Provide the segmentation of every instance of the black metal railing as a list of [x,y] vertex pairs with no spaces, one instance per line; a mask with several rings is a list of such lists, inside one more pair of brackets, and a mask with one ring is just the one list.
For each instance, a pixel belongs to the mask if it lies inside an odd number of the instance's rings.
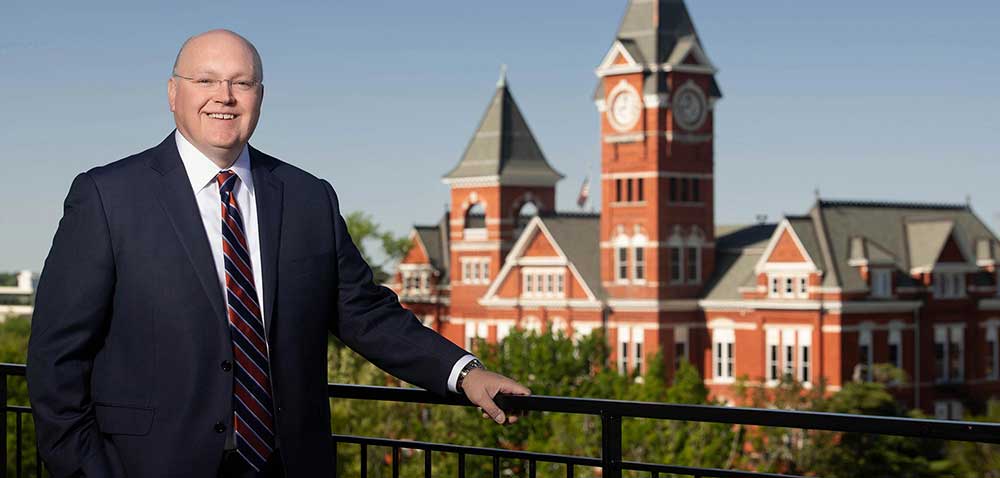
[[[393,478],[398,478],[399,448],[425,450],[425,477],[430,478],[430,451],[456,453],[459,457],[459,477],[464,478],[464,455],[493,456],[493,477],[500,476],[498,458],[510,458],[528,461],[529,477],[534,478],[537,462],[566,464],[566,477],[574,477],[574,465],[600,468],[602,478],[621,478],[623,471],[645,471],[655,478],[661,473],[690,476],[697,478],[736,478],[767,477],[802,478],[795,475],[789,475],[623,461],[622,456],[622,418],[636,418],[750,425],[948,440],[1000,444],[1000,423],[952,421],[782,410],[701,405],[689,405],[545,396],[499,396],[496,401],[503,409],[592,415],[601,417],[601,457],[597,458],[449,445],[334,434],[334,442],[387,447],[392,449]],[[332,398],[471,406],[469,402],[456,396],[444,398],[419,389],[330,384],[329,393]],[[363,456],[360,477],[367,477]]]
[[[648,472],[652,478],[665,474],[692,476],[698,478],[748,478],[753,477],[794,478],[790,475],[623,461],[622,418],[638,418],[763,426],[909,437],[1000,444],[1000,423],[967,422],[717,406],[673,404],[544,396],[499,396],[496,401],[503,409],[593,415],[601,418],[601,454],[599,458],[525,451],[336,434],[332,435],[334,457],[339,444],[357,444],[361,448],[359,477],[368,478],[367,448],[374,446],[391,448],[392,477],[399,478],[401,450],[422,450],[424,457],[424,477],[432,477],[433,452],[455,454],[458,459],[458,478],[465,478],[467,456],[492,458],[492,476],[500,477],[500,459],[521,460],[527,463],[529,477],[534,478],[539,463],[552,463],[565,466],[566,477],[574,478],[576,466],[600,469],[602,478],[621,478],[623,470]],[[13,451],[14,477],[28,476],[23,468],[25,453],[34,455],[34,476],[44,476],[34,443],[24,443],[23,436],[30,407],[8,404],[7,377],[25,375],[25,365],[0,363],[0,403],[3,413],[0,430],[0,478],[8,478],[9,452]],[[474,406],[458,396],[441,397],[420,389],[330,384],[328,388],[330,398],[400,402],[435,405]],[[8,420],[13,413],[15,431],[15,450],[7,450]]]
[[[25,437],[26,431],[30,426],[33,430],[33,423],[30,418],[31,412],[30,407],[23,405],[13,405],[9,403],[8,382],[8,377],[24,377],[26,369],[25,365],[0,363],[0,404],[3,412],[0,418],[0,478],[10,477],[8,467],[13,461],[14,477],[19,478],[26,476],[26,471],[33,471],[35,477],[43,477],[43,466],[34,441]],[[12,424],[15,437],[13,450],[8,449],[8,435]],[[30,470],[25,470],[25,463],[28,456],[32,457],[33,465]],[[12,414],[14,423],[8,423]],[[13,451],[13,460],[8,456]]]

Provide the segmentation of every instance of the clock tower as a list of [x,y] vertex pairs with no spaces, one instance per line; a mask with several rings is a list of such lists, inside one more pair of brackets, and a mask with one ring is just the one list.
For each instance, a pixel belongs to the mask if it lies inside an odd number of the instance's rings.
[[630,0],[614,41],[596,71],[599,81],[594,100],[601,115],[602,186],[601,243],[601,275],[613,313],[620,318],[625,311],[644,313],[646,321],[656,319],[662,324],[664,311],[687,309],[677,305],[695,300],[714,268],[714,104],[722,96],[715,79],[716,69],[708,59],[683,0]]

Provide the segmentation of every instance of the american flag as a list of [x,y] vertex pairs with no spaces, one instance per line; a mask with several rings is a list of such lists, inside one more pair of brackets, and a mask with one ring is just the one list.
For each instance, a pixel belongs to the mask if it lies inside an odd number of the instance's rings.
[[583,181],[578,197],[577,202],[578,207],[583,208],[587,201],[589,197],[589,175]]

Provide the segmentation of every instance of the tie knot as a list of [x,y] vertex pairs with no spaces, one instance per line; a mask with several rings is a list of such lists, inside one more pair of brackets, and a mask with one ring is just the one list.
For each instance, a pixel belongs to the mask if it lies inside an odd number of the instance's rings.
[[231,170],[225,170],[219,172],[216,178],[220,191],[220,193],[227,194],[232,191],[238,178],[238,176]]

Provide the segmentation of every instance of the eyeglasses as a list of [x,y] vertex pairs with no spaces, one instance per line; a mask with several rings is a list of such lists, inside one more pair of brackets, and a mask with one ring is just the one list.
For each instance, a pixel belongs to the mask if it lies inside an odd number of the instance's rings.
[[240,80],[218,79],[203,77],[192,78],[173,73],[172,76],[186,80],[190,82],[199,88],[208,91],[215,90],[227,82],[234,90],[242,92],[249,92],[255,89],[261,82],[253,80]]

